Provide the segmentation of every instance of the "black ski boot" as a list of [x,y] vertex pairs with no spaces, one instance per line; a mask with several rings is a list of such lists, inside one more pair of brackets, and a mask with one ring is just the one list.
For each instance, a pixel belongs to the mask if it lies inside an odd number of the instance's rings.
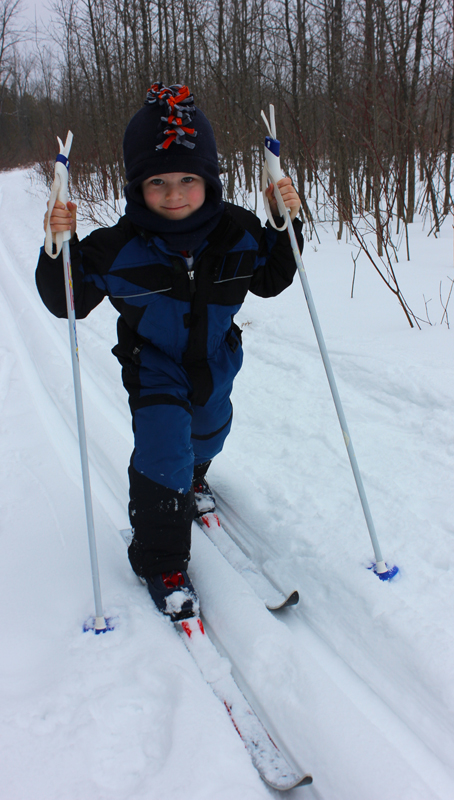
[[195,590],[185,570],[159,574],[147,579],[146,580],[150,594],[157,607],[161,612],[170,617],[173,622],[190,618],[199,615],[199,601]]
[[216,507],[215,498],[210,488],[205,476],[211,462],[209,461],[195,467],[193,481],[194,497],[196,508],[196,517],[200,517],[207,513],[214,512]]

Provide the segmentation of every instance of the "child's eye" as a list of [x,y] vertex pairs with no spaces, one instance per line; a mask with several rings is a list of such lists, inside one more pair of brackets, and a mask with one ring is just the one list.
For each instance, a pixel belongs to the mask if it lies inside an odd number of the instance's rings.
[[185,176],[182,180],[183,183],[190,183],[194,181],[194,178],[190,176]]
[[155,178],[150,181],[151,184],[156,186],[161,185],[165,182],[161,179]]

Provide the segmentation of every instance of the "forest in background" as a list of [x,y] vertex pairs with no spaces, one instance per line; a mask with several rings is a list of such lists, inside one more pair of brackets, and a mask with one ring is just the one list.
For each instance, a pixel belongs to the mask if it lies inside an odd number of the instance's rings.
[[69,128],[75,135],[70,167],[73,191],[84,200],[94,220],[100,221],[102,204],[118,204],[125,182],[121,143],[126,123],[143,102],[151,82],[187,83],[215,129],[227,196],[232,200],[239,184],[246,192],[256,189],[261,169],[264,128],[259,112],[274,103],[284,170],[292,175],[302,199],[302,214],[311,237],[316,219],[322,216],[335,222],[338,238],[347,230],[364,246],[356,221],[360,217],[374,236],[373,260],[385,261],[387,271],[397,253],[397,242],[408,241],[408,226],[416,213],[428,216],[428,229],[435,234],[453,207],[451,186],[454,139],[454,0],[143,0],[57,0],[53,7],[52,40],[41,32],[24,46],[24,31],[18,25],[21,0],[0,0],[0,169],[39,162],[43,175],[52,176],[57,134],[64,137]]

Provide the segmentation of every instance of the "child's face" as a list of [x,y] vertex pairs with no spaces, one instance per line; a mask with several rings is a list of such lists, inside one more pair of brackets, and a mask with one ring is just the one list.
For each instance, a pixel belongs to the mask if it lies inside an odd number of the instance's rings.
[[190,216],[202,206],[205,200],[205,182],[203,178],[194,174],[176,172],[154,175],[142,182],[143,195],[146,206],[155,213],[168,219],[180,220]]

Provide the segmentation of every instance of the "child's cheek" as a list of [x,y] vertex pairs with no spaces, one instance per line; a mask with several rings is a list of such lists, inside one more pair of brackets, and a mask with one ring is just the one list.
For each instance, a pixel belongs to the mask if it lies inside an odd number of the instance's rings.
[[204,186],[198,186],[193,188],[191,200],[193,200],[192,201],[201,205],[204,203],[206,194]]

